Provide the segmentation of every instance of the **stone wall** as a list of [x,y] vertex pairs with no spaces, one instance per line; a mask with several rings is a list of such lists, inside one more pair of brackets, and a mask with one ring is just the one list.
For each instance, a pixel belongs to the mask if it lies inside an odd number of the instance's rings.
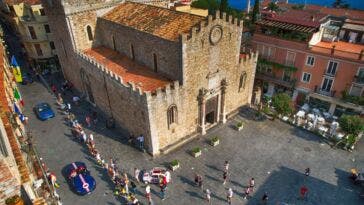
[[157,72],[165,76],[170,79],[182,81],[181,56],[181,51],[179,43],[159,38],[150,34],[117,24],[101,18],[99,18],[97,22],[96,35],[96,45],[103,45],[112,49],[114,49],[132,59],[132,55],[131,46],[133,46],[135,60],[140,64],[144,65],[154,71],[154,59],[153,54],[156,54],[157,58]]

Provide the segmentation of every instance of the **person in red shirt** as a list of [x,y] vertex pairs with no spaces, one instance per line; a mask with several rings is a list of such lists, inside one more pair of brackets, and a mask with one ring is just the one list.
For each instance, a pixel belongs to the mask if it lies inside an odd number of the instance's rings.
[[302,200],[305,199],[306,195],[307,195],[308,189],[307,187],[303,185],[302,187],[301,185],[300,192],[300,196]]

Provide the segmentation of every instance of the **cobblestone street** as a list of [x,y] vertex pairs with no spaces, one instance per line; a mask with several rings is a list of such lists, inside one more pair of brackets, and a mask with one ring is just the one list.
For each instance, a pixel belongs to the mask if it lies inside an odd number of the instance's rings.
[[[204,188],[209,188],[212,192],[212,204],[227,204],[226,197],[226,190],[231,187],[235,191],[232,204],[258,204],[264,192],[268,192],[270,205],[282,202],[289,204],[325,204],[329,205],[344,204],[362,204],[358,196],[359,188],[354,186],[348,178],[348,171],[353,167],[363,168],[364,164],[364,147],[361,143],[353,153],[331,148],[316,136],[283,123],[278,120],[258,122],[250,119],[248,111],[221,125],[210,130],[206,136],[199,137],[193,141],[166,155],[153,159],[150,155],[140,152],[126,143],[126,137],[123,133],[115,130],[111,131],[105,128],[105,120],[101,119],[97,127],[91,127],[86,133],[94,133],[96,145],[102,156],[107,160],[111,157],[117,159],[117,166],[132,175],[134,167],[145,169],[150,169],[155,166],[162,166],[174,159],[178,159],[181,164],[181,168],[171,174],[173,183],[168,186],[167,199],[162,202],[158,195],[159,187],[153,186],[152,198],[155,204],[205,204],[204,195],[200,189],[193,186],[194,173],[202,174],[204,181]],[[44,101],[50,103],[54,110],[58,110],[54,98],[41,83],[36,83],[21,87],[26,106],[26,113],[30,119],[28,129],[33,133],[36,146],[50,169],[55,172],[61,185],[58,191],[64,204],[120,204],[120,200],[114,197],[112,191],[113,186],[106,173],[103,169],[95,165],[94,161],[89,157],[86,147],[72,139],[69,127],[64,122],[64,116],[58,111],[55,118],[44,122],[39,121],[32,112],[32,108],[37,102]],[[75,194],[70,190],[62,173],[64,166],[74,161],[82,161],[86,162],[97,182],[96,190],[92,194],[82,197]],[[243,199],[244,188],[252,176],[256,179],[256,188],[249,200]],[[91,108],[85,101],[81,106],[71,108],[82,123],[86,112]],[[222,170],[225,159],[230,161],[230,179],[226,185],[222,184]],[[309,190],[307,201],[301,201],[297,199],[300,187],[304,182]],[[202,155],[198,158],[194,158],[189,154],[189,150],[198,145],[202,148]],[[236,119],[242,119],[246,125],[240,133],[232,128]],[[217,147],[210,146],[206,141],[213,136],[219,136],[221,140]],[[145,204],[144,186],[138,185],[138,198]],[[311,175],[306,181],[303,173],[306,167],[311,167]]]

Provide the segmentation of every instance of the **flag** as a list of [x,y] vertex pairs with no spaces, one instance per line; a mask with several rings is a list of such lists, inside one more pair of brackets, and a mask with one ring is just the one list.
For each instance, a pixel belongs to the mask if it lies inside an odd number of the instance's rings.
[[11,64],[13,68],[13,72],[15,79],[16,82],[22,82],[22,76],[20,67],[14,55],[13,55],[11,59]]
[[14,88],[14,93],[13,91],[14,97],[15,99],[19,101],[22,106],[24,106],[24,102],[20,93],[17,88]]
[[23,114],[21,113],[20,110],[16,104],[16,103],[13,104],[14,110],[14,112],[19,115]]

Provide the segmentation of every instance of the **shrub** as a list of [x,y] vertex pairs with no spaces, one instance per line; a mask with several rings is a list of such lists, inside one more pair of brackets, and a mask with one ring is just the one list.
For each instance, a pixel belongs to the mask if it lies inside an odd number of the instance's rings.
[[241,122],[239,122],[235,125],[238,127],[242,127],[243,125],[243,123]]
[[293,112],[292,105],[291,97],[285,93],[280,93],[274,96],[273,96],[272,100],[272,104],[278,114],[286,115],[290,115]]
[[171,161],[170,165],[173,166],[177,166],[179,163],[180,162],[176,159],[172,161]]
[[196,147],[192,149],[192,152],[195,153],[201,152],[201,148],[200,147]]
[[219,137],[217,136],[213,137],[211,140],[212,142],[216,142],[219,141]]
[[349,134],[357,135],[364,130],[364,122],[362,118],[361,118],[357,115],[344,115],[340,117],[339,122],[340,126],[344,132],[348,133]]

